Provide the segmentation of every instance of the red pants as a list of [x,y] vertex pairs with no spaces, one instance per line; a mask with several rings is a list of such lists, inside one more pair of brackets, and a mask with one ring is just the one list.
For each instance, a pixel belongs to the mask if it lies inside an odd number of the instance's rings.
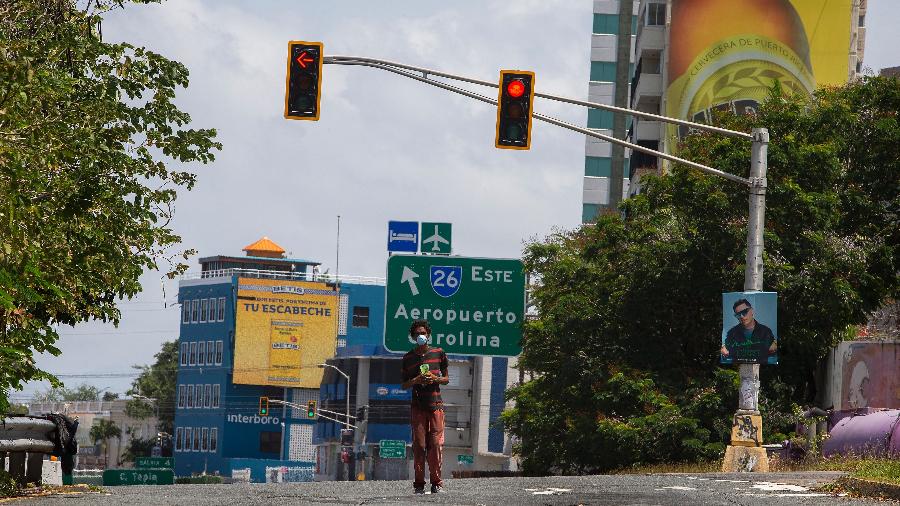
[[444,442],[444,410],[433,411],[411,406],[411,421],[415,475],[414,488],[423,488],[425,484],[425,469],[426,453],[430,474],[430,481],[432,485],[442,485],[441,473],[442,459],[442,446]]

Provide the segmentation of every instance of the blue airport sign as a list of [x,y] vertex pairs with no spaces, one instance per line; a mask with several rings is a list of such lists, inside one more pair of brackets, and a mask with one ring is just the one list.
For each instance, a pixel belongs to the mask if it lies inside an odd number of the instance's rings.
[[387,250],[390,252],[409,252],[416,253],[418,249],[418,243],[419,223],[416,221],[389,221],[388,226],[388,231]]

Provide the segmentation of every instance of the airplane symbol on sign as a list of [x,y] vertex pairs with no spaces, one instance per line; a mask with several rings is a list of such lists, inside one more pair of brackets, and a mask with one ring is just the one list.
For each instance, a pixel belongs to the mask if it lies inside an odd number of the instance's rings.
[[427,238],[422,241],[423,245],[429,243],[433,244],[432,245],[431,251],[440,251],[440,244],[449,244],[449,241],[445,238],[439,235],[439,229],[438,225],[435,225],[434,230],[434,234]]
[[314,59],[308,55],[306,51],[303,51],[296,59],[297,63],[302,67],[300,68],[307,69],[307,63],[310,63],[314,61]]

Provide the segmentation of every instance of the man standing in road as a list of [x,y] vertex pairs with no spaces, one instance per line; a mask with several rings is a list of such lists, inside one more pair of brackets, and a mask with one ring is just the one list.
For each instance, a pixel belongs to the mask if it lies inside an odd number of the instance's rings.
[[441,467],[442,463],[442,448],[444,436],[444,410],[439,386],[449,383],[447,354],[440,348],[433,348],[429,346],[431,331],[429,323],[425,320],[415,320],[410,327],[410,336],[416,340],[416,347],[404,355],[402,362],[402,389],[412,388],[411,419],[415,475],[413,491],[417,494],[424,494],[425,481],[424,477],[426,456],[430,473],[431,493],[438,493],[442,491]]
[[777,353],[777,342],[772,330],[755,319],[754,310],[747,299],[740,299],[733,304],[734,316],[741,322],[728,330],[720,351],[723,363],[750,363],[763,364],[768,362],[768,357]]

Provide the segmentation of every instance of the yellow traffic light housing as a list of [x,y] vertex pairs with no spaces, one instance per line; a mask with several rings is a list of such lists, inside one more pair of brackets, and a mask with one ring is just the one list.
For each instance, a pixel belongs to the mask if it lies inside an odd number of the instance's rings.
[[319,42],[289,41],[288,51],[285,103],[284,117],[288,119],[317,121],[319,117],[319,109],[321,94],[321,85],[323,58],[323,44]]
[[310,400],[309,402],[308,400],[308,405],[307,414],[308,418],[316,418],[317,414],[317,402],[314,400]]
[[515,149],[526,150],[530,148],[532,114],[535,74],[529,71],[507,70],[502,70],[500,74],[495,143],[495,147],[502,149]]
[[269,406],[269,397],[260,397],[259,402],[259,416],[268,416]]

